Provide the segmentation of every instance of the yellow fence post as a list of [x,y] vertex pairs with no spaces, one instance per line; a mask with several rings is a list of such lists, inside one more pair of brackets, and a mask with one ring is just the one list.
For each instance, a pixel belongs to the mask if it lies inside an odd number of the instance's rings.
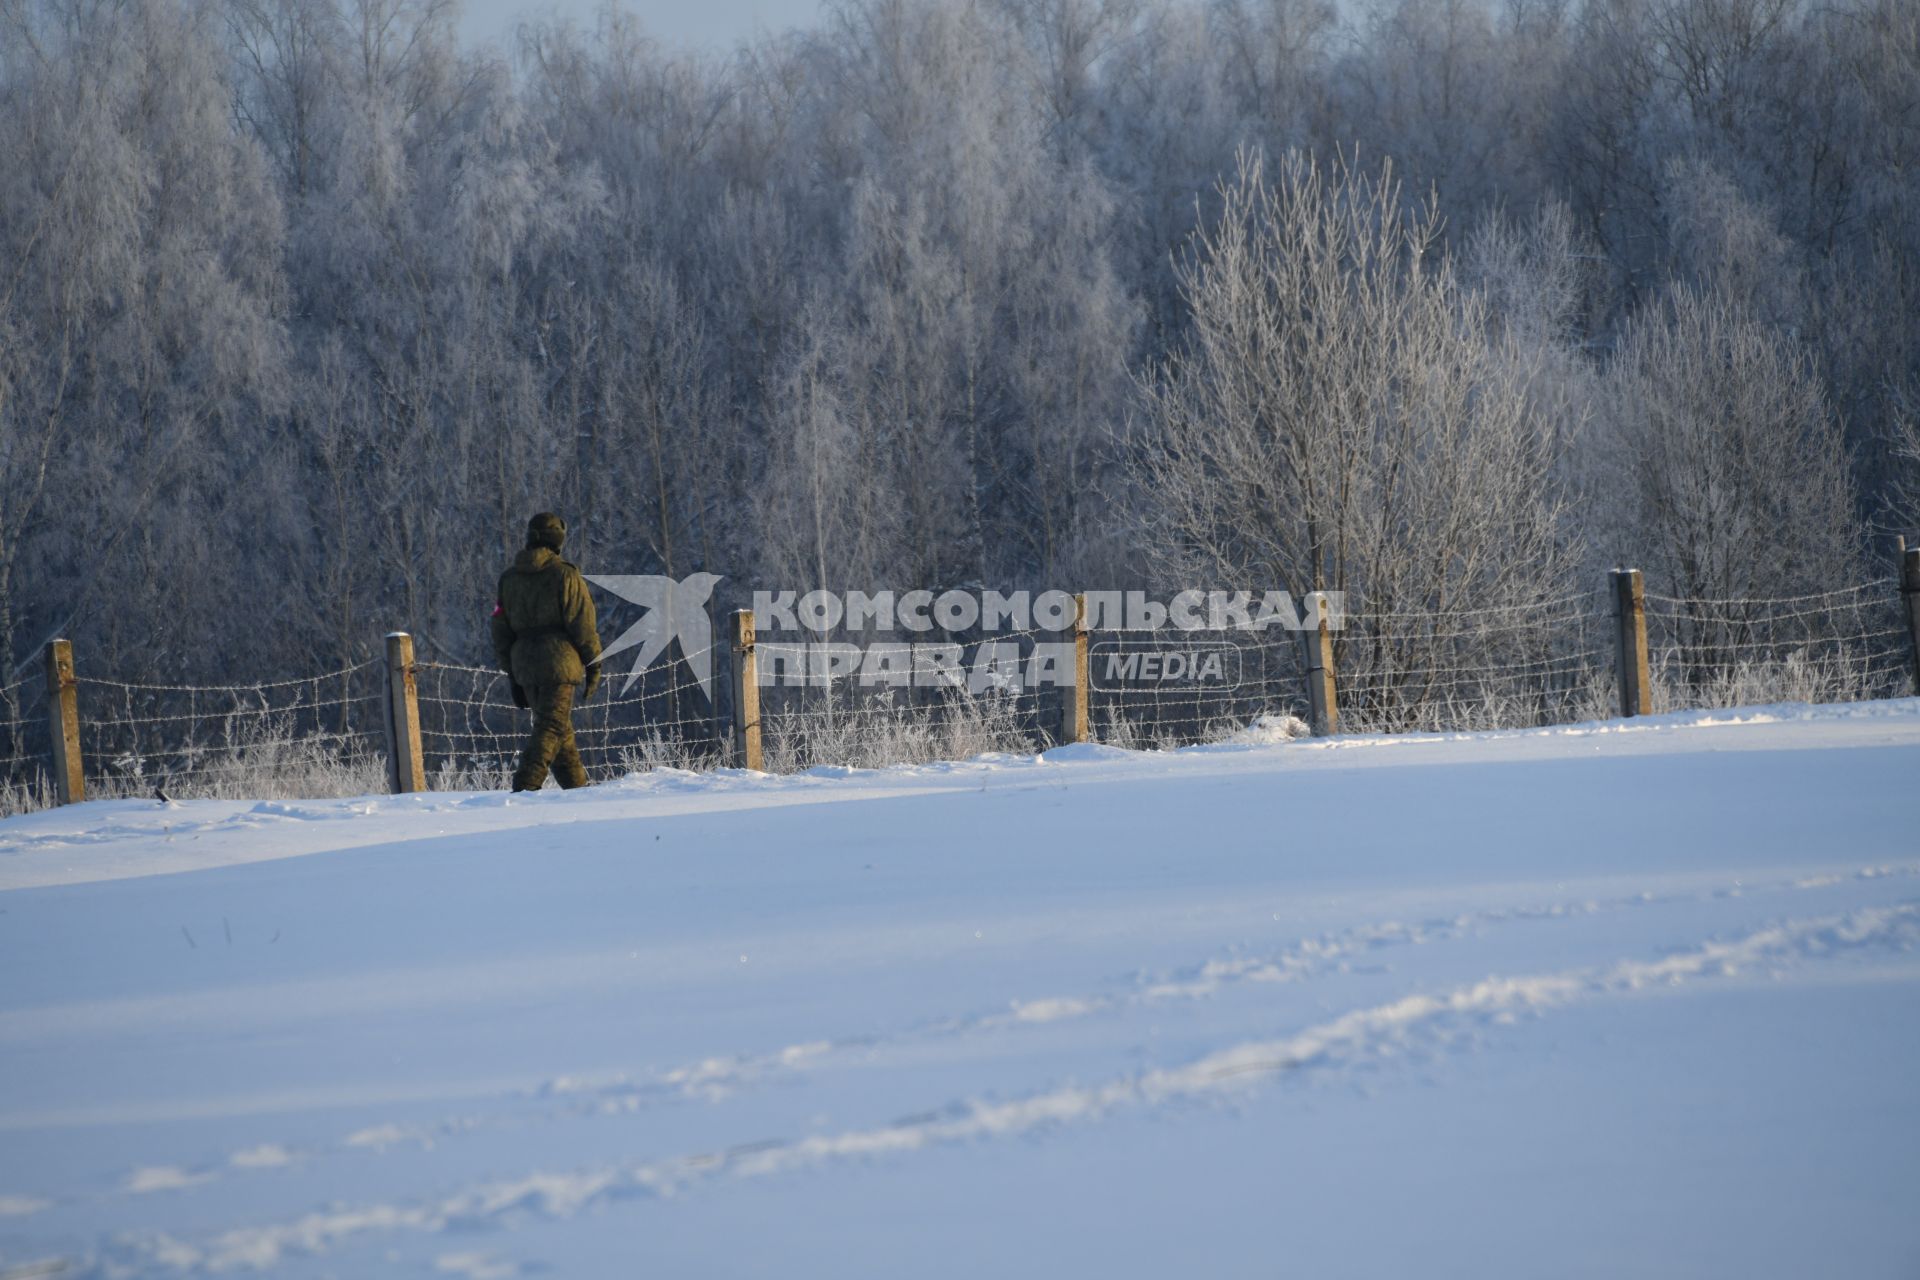
[[737,610],[732,615],[732,682],[734,727],[741,767],[755,771],[763,770],[762,736],[755,648],[755,625],[752,610]]
[[56,638],[47,643],[45,654],[53,775],[56,803],[62,805],[82,802],[86,799],[83,763],[80,744],[77,693],[71,644],[68,640]]
[[1064,743],[1084,743],[1092,740],[1090,721],[1090,674],[1088,634],[1087,597],[1081,592],[1075,596],[1076,614],[1072,635],[1073,653],[1072,681],[1062,689],[1063,699],[1061,738]]
[[1323,593],[1314,593],[1313,599],[1318,617],[1316,628],[1301,632],[1305,650],[1310,727],[1314,736],[1332,736],[1338,732],[1337,688],[1333,642],[1329,622],[1329,607]]
[[392,632],[386,638],[387,695],[384,699],[389,788],[394,795],[426,791],[422,740],[418,710],[413,641],[407,632]]
[[1616,628],[1616,667],[1621,717],[1651,714],[1651,681],[1645,617],[1644,590],[1641,571],[1637,569],[1612,570]]

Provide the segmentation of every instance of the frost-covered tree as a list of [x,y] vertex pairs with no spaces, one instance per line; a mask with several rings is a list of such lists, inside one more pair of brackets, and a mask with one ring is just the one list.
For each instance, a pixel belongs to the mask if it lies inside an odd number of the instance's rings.
[[1327,169],[1291,152],[1269,178],[1261,160],[1249,156],[1224,191],[1221,218],[1198,232],[1180,277],[1193,318],[1190,338],[1143,384],[1141,484],[1175,555],[1194,557],[1202,570],[1305,590],[1347,591],[1357,607],[1373,613],[1514,604],[1541,590],[1556,554],[1554,508],[1546,489],[1552,453],[1528,407],[1521,370],[1504,356],[1483,297],[1464,288],[1439,242],[1438,214],[1431,205],[1407,207],[1391,172],[1338,163]]
[[[246,565],[220,553],[242,537],[278,544],[273,509],[235,481],[273,463],[274,441],[263,428],[285,409],[280,206],[258,154],[235,137],[210,14],[163,0],[107,7],[38,0],[0,10],[0,320],[0,638],[17,664],[27,647],[82,620],[110,653],[137,645],[142,671],[177,673],[199,661],[211,639],[193,620],[250,580]],[[266,623],[278,612],[271,602],[251,620]]]
[[[757,37],[726,56],[664,49],[617,6],[583,29],[532,20],[503,51],[460,46],[448,0],[0,0],[0,640],[15,671],[54,630],[72,633],[92,670],[167,678],[283,674],[368,657],[384,629],[410,627],[428,655],[478,659],[490,581],[530,509],[567,509],[590,568],[723,573],[723,608],[775,575],[868,585],[1145,585],[1142,521],[1233,566],[1407,599],[1529,598],[1585,584],[1637,520],[1645,455],[1624,444],[1650,396],[1652,332],[1681,332],[1676,289],[1737,315],[1739,334],[1820,402],[1853,465],[1794,554],[1837,574],[1831,527],[1916,520],[1895,426],[1920,395],[1920,15],[1899,0],[1807,5],[1777,0],[842,0],[809,29]],[[1321,221],[1235,177],[1239,149],[1312,157]],[[1187,466],[1189,484],[1145,484],[1126,426],[1145,380],[1163,464]],[[1302,319],[1323,309],[1379,321],[1370,364]],[[1236,316],[1264,278],[1271,312],[1294,346],[1266,347]],[[1267,467],[1293,487],[1202,485],[1202,459],[1231,478]],[[1289,237],[1338,227],[1356,258],[1287,247]],[[1406,573],[1388,547],[1439,557]]]
[[1858,581],[1860,537],[1843,434],[1807,357],[1736,300],[1679,286],[1632,322],[1609,371],[1607,407],[1633,513],[1620,557],[1641,566],[1667,596],[1708,600],[1810,596]]

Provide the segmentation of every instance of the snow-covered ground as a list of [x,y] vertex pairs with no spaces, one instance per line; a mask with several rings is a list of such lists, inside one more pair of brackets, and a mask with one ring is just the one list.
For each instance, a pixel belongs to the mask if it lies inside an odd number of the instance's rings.
[[1527,733],[1253,744],[1144,755],[1091,747],[941,766],[797,776],[655,774],[573,795],[458,794],[303,803],[97,803],[0,823],[0,1274],[167,1275],[270,1269],[296,1276],[1464,1276],[1920,1276],[1920,702],[1825,710],[1776,708]]

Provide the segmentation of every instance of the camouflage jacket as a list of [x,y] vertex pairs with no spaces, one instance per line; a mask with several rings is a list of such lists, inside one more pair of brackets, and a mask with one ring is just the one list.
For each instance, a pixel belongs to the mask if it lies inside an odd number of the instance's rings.
[[525,689],[577,683],[585,678],[585,669],[598,660],[601,650],[593,604],[580,571],[546,547],[530,547],[522,550],[501,578],[490,630],[498,666]]

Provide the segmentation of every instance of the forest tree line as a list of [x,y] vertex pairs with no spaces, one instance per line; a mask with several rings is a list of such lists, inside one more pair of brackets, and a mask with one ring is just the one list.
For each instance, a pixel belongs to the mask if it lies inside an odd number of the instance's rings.
[[528,24],[507,49],[462,47],[446,0],[0,0],[0,643],[19,672],[52,634],[71,635],[87,669],[128,679],[272,678],[368,658],[389,628],[415,631],[427,656],[479,661],[495,576],[535,509],[564,512],[589,572],[721,573],[728,608],[756,587],[1334,587],[1380,611],[1515,605],[1599,584],[1605,566],[1633,562],[1674,596],[1795,595],[1874,575],[1920,490],[1920,7],[1906,0],[843,0],[812,29],[753,39],[724,57],[665,50],[617,8],[589,28]]

